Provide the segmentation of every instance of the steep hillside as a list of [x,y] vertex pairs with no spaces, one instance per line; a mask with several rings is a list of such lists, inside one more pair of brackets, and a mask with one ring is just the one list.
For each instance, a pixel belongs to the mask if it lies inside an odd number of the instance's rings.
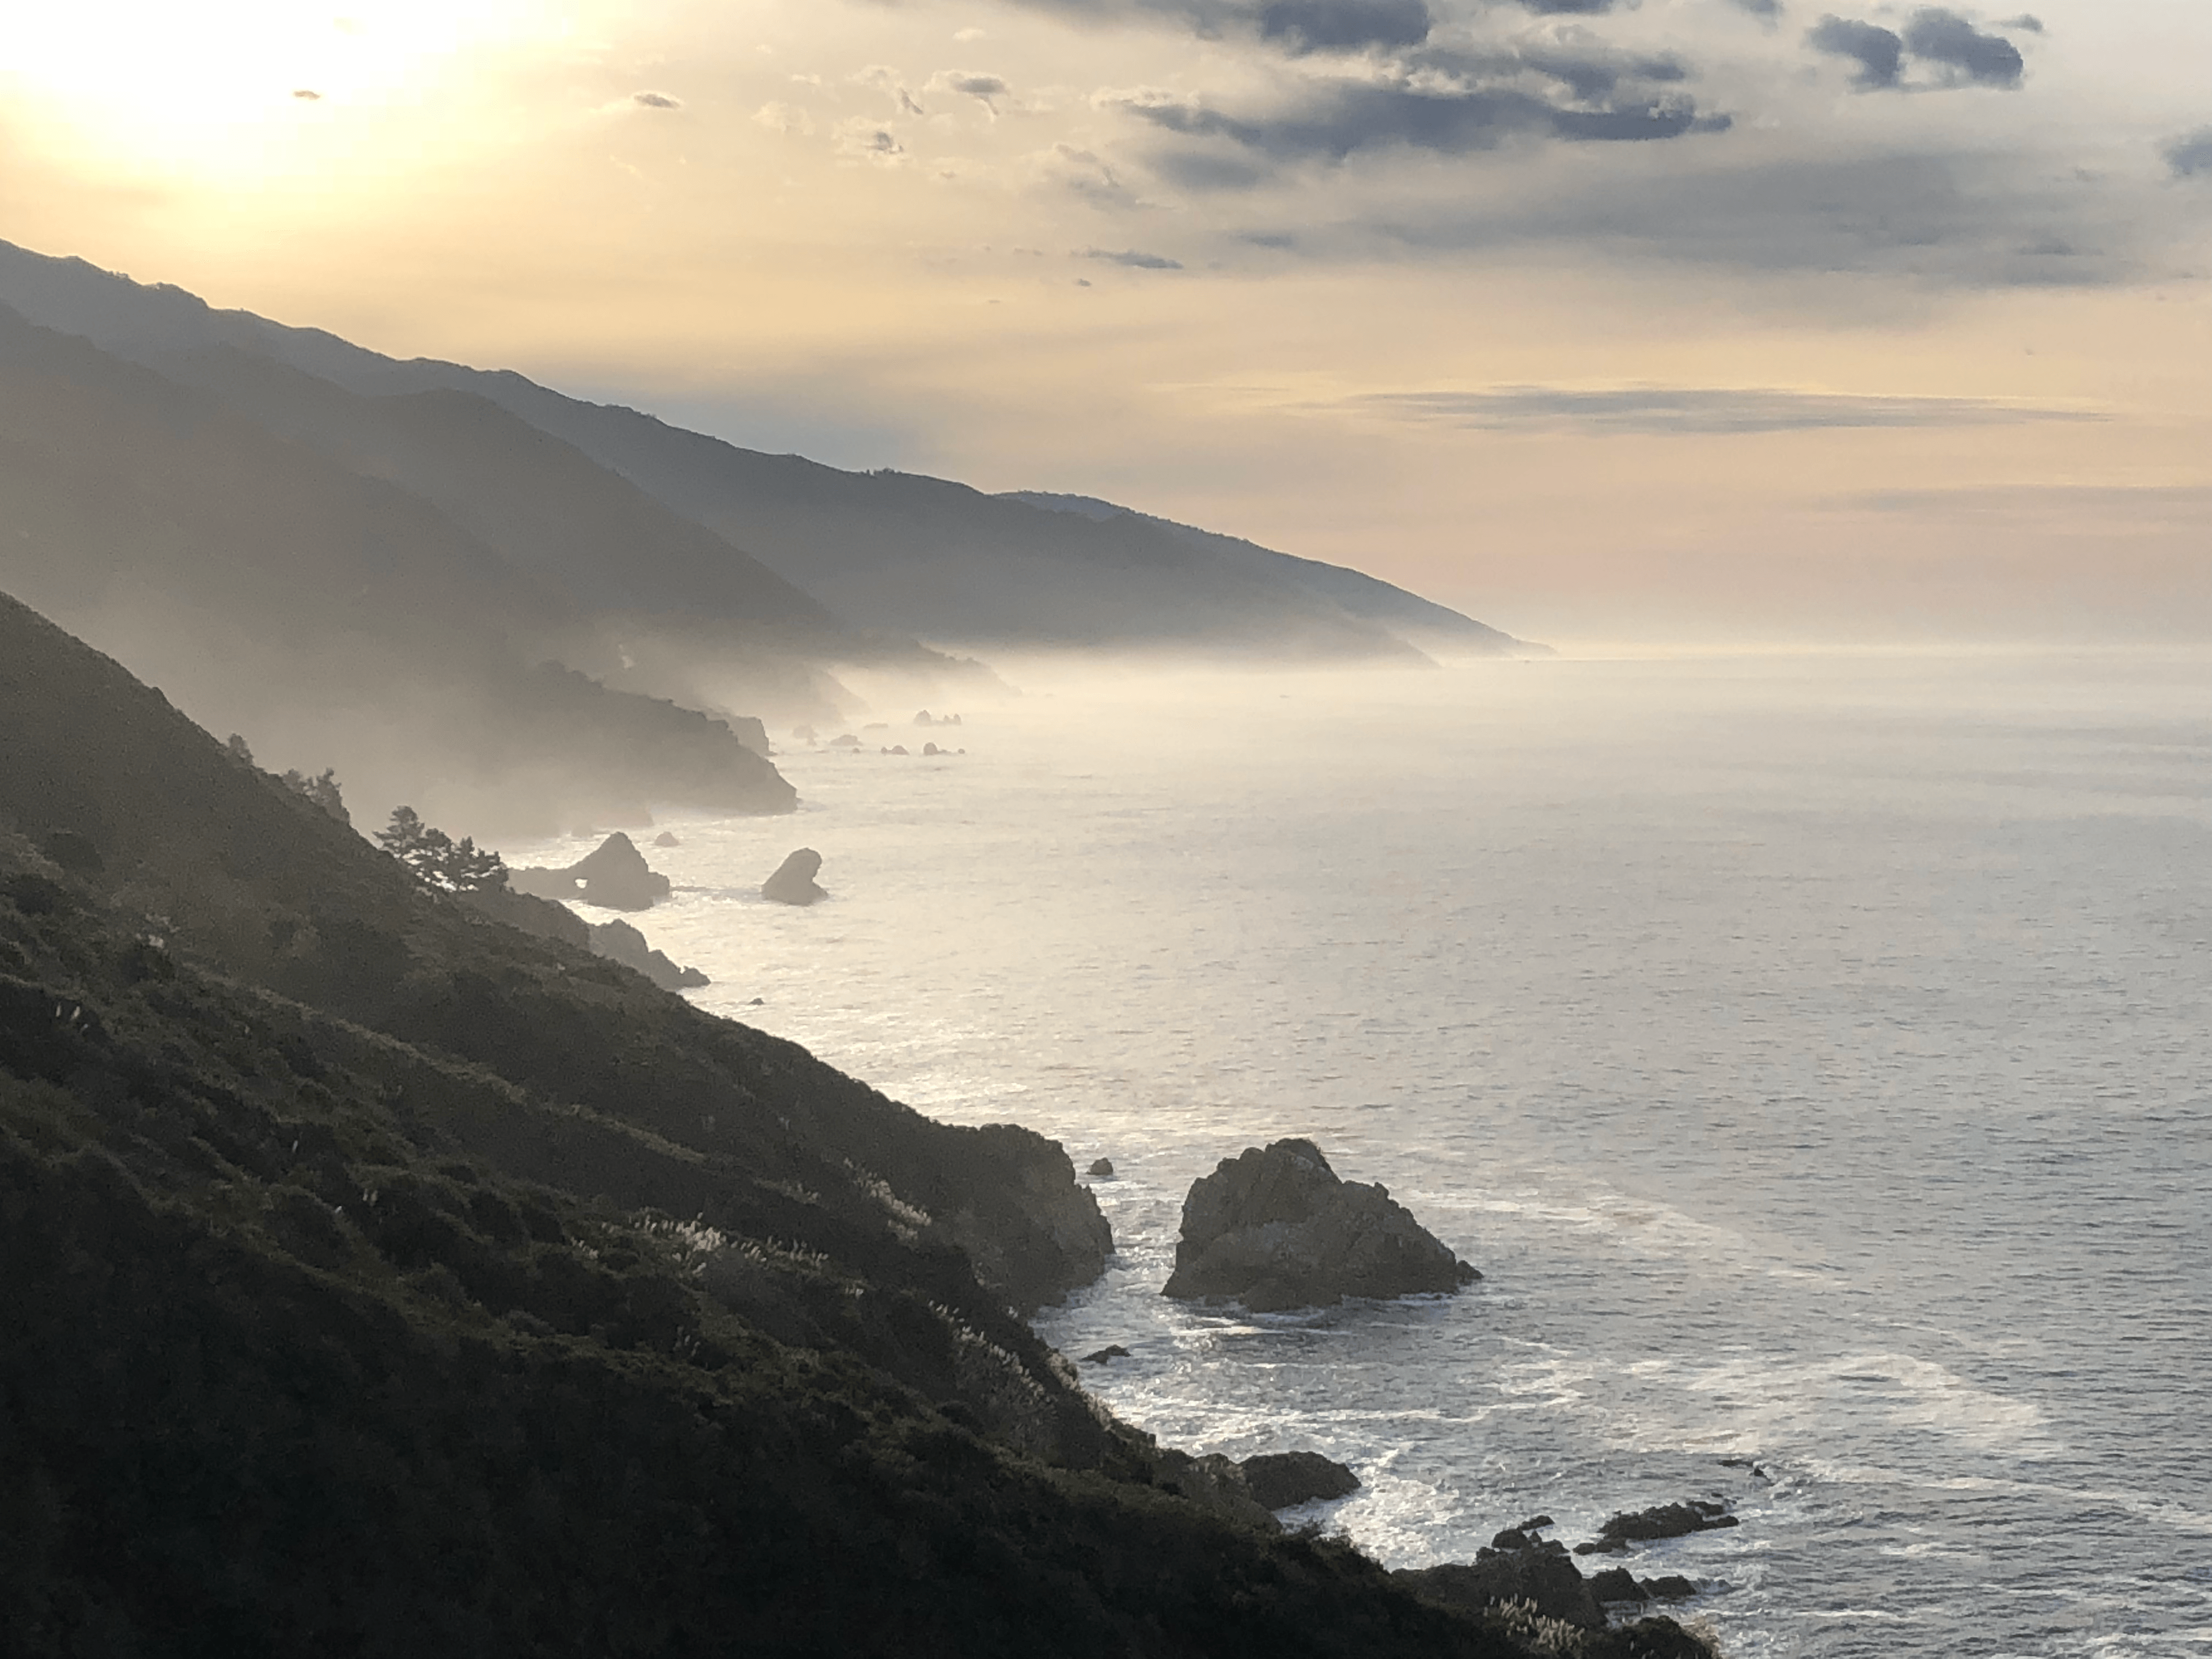
[[[1510,637],[1367,576],[1128,513],[1097,518],[929,477],[891,472],[850,473],[793,456],[752,453],[629,410],[571,399],[512,373],[379,356],[321,331],[289,328],[242,312],[216,312],[190,295],[0,244],[0,299],[43,325],[83,336],[118,355],[187,372],[179,362],[229,348],[374,398],[436,392],[467,394],[508,411],[768,568],[853,625],[955,646],[1074,646],[1329,659],[1419,660],[1406,629],[1445,637],[1461,651],[1516,649]],[[653,587],[670,608],[710,613],[727,578],[728,555],[674,539]],[[476,414],[462,453],[489,442]]]
[[0,307],[0,586],[128,658],[213,726],[245,732],[263,752],[312,770],[333,765],[375,815],[400,799],[471,824],[542,825],[663,801],[732,812],[790,811],[795,798],[787,783],[719,721],[548,664],[607,655],[597,621],[560,582],[505,558],[421,495],[349,470],[302,444],[287,441],[221,399],[100,351],[85,340],[39,328]]
[[1096,1276],[1109,1240],[1060,1148],[1023,1130],[938,1126],[769,1036],[699,1013],[622,968],[501,925],[416,878],[191,725],[157,694],[14,602],[0,601],[0,1649],[12,1655],[543,1654],[1294,1655],[1698,1654],[1670,1625],[1594,1635],[1427,1606],[1343,1543],[1282,1535],[1184,1459],[1112,1420],[1012,1314]]

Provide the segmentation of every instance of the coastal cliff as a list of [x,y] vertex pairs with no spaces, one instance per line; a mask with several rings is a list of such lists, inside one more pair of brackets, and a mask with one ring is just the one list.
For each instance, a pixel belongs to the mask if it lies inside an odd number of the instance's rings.
[[771,1036],[702,1013],[571,941],[524,933],[432,887],[185,720],[157,693],[14,602],[0,598],[0,1649],[13,1654],[343,1652],[1475,1655],[1697,1650],[1672,1625],[1582,1633],[1424,1601],[1343,1541],[1292,1534],[1213,1492],[1197,1465],[1112,1419],[1019,1317],[1099,1274],[1111,1237],[1061,1147],[1021,1128],[939,1126]]

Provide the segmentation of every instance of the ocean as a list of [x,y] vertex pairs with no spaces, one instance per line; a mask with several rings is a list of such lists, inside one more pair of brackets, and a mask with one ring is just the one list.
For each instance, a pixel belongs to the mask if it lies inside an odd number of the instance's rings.
[[[1115,1170],[1094,1184],[1119,1246],[1105,1279],[1037,1322],[1065,1353],[1129,1349],[1084,1377],[1125,1419],[1193,1451],[1316,1449],[1355,1468],[1361,1492],[1303,1512],[1395,1567],[1468,1558],[1498,1530],[1542,1512],[1574,1543],[1614,1510],[1717,1496],[1741,1522],[1626,1557],[1638,1576],[1682,1572],[1705,1587],[1687,1609],[1735,1656],[2212,1654],[2212,656],[1987,652],[1480,662],[1436,670],[1194,672],[1018,663],[1001,670],[1020,695],[958,702],[960,726],[923,728],[889,703],[857,752],[778,739],[804,806],[794,819],[663,820],[682,844],[647,853],[678,890],[641,922],[653,943],[713,976],[698,1004],[775,1032],[939,1118],[1024,1122]],[[1220,1159],[1286,1134],[1312,1137],[1346,1179],[1378,1181],[1486,1277],[1461,1295],[1262,1317],[1164,1300],[1183,1193]],[[803,911],[761,901],[757,884],[799,845],[822,851],[829,901]],[[568,861],[590,841],[507,849],[511,862]]]

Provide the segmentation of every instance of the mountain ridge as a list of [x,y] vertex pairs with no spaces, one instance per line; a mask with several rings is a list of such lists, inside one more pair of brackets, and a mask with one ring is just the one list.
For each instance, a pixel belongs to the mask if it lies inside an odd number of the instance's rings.
[[[1237,656],[1419,661],[1419,647],[1381,621],[1398,590],[1372,577],[1139,514],[1097,521],[953,482],[893,471],[849,472],[799,457],[752,452],[623,406],[573,398],[516,374],[432,360],[387,358],[324,331],[281,325],[242,311],[220,311],[174,287],[143,285],[88,264],[0,244],[0,298],[37,320],[139,360],[227,345],[293,368],[367,397],[434,390],[474,393],[562,441],[761,563],[852,624],[964,648],[1167,649]],[[1461,650],[1502,653],[1528,649],[1509,635],[1407,593],[1398,612]]]

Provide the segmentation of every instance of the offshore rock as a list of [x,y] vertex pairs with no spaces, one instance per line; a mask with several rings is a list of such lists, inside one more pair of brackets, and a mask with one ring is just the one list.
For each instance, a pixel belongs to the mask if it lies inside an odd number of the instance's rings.
[[1452,1291],[1481,1277],[1393,1200],[1382,1185],[1345,1182],[1310,1140],[1292,1138],[1246,1152],[1194,1183],[1185,1201],[1175,1270],[1163,1293],[1175,1298],[1237,1297],[1255,1312],[1335,1304],[1346,1297],[1387,1298],[1418,1293]]
[[1622,1553],[1636,1544],[1682,1536],[1701,1531],[1737,1527],[1740,1522],[1719,1503],[1694,1499],[1684,1503],[1659,1505],[1640,1512],[1615,1514],[1602,1525],[1598,1539],[1576,1547],[1575,1554]]
[[814,880],[823,864],[822,855],[811,848],[801,848],[791,853],[761,887],[762,896],[777,902],[801,906],[812,905],[828,895]]
[[1310,1502],[1345,1497],[1358,1490],[1361,1484],[1357,1475],[1347,1467],[1312,1451],[1256,1455],[1243,1461],[1239,1466],[1253,1498],[1272,1511]]
[[630,911],[645,910],[672,890],[668,878],[649,869],[644,858],[626,834],[617,830],[587,857],[564,869],[521,868],[510,872],[510,883],[518,891],[536,896],[567,902],[580,902],[605,908]]

